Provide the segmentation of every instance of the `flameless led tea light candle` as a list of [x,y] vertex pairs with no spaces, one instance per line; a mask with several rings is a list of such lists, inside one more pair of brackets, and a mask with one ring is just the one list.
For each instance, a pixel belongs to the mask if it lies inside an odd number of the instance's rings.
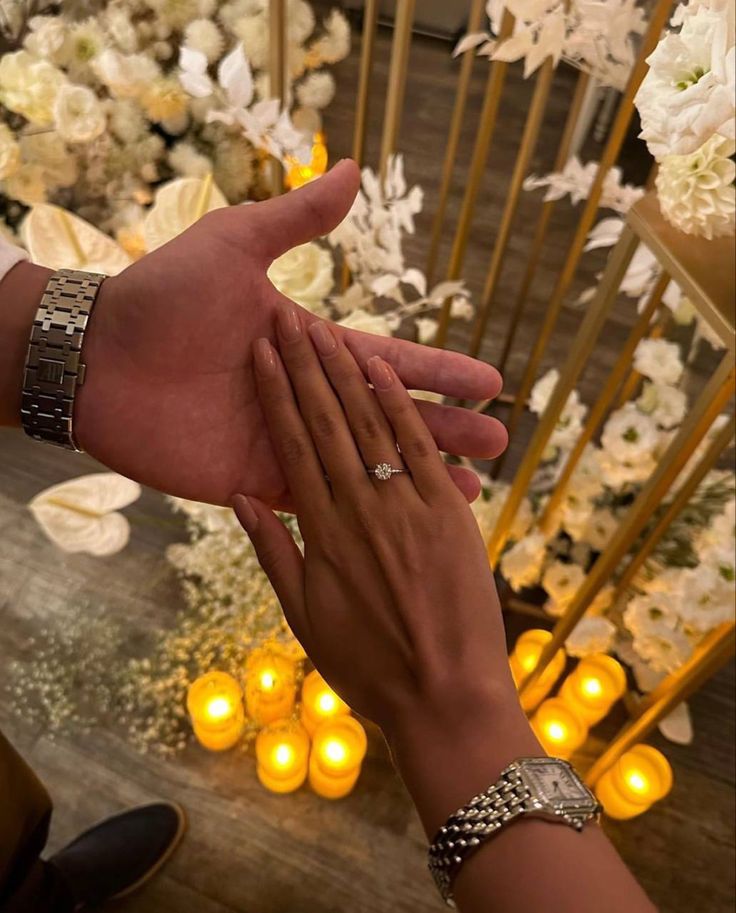
[[267,648],[254,650],[247,662],[245,676],[245,698],[248,715],[259,725],[264,725],[277,720],[289,717],[293,712],[296,696],[296,668],[294,663],[286,657]]
[[[531,629],[522,633],[518,638],[510,657],[511,672],[517,688],[535,667],[544,648],[553,636],[550,632],[542,629]],[[565,651],[560,649],[533,685],[521,695],[521,703],[524,710],[528,712],[532,710],[545,698],[556,682],[565,667]]]
[[638,743],[625,753],[606,771],[602,774],[595,787],[596,795],[608,816],[621,820],[635,817],[646,811],[656,802],[668,794],[673,786],[672,769],[664,755],[653,747]]
[[313,735],[318,726],[325,721],[349,714],[351,709],[329,686],[318,672],[314,670],[305,677],[302,688],[301,709],[301,722],[310,734]]
[[583,720],[561,698],[552,698],[545,701],[540,705],[531,722],[532,728],[546,752],[551,756],[567,759],[584,743],[588,733],[588,729]]
[[604,654],[594,654],[581,659],[574,671],[563,682],[559,695],[565,703],[579,715],[588,726],[593,726],[607,715],[613,705],[624,693],[626,686],[626,675],[621,665],[613,658]]
[[238,742],[242,734],[245,725],[241,689],[236,679],[226,673],[217,671],[206,674],[195,680],[189,688],[187,698],[187,707],[196,737],[204,747],[214,751],[226,750]]
[[335,799],[344,797],[352,791],[358,779],[367,747],[366,731],[354,717],[344,715],[320,724],[314,733],[309,765],[309,783],[313,790],[319,795],[325,798]]
[[309,164],[303,164],[294,158],[286,159],[290,166],[286,174],[285,181],[288,188],[293,189],[300,187],[325,173],[327,167],[328,157],[327,147],[324,142],[325,136],[319,132],[313,135],[312,155]]
[[265,727],[258,734],[255,745],[258,777],[263,786],[275,793],[288,793],[300,788],[307,776],[310,744],[308,734],[300,723],[290,720],[282,720]]

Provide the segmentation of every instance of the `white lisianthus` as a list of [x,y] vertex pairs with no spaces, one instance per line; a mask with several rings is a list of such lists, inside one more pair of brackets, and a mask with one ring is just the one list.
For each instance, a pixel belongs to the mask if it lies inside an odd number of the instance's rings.
[[574,657],[582,657],[596,653],[606,653],[611,649],[616,631],[615,625],[607,619],[598,616],[596,617],[585,617],[575,626],[565,642],[566,653]]
[[0,102],[11,111],[22,115],[34,124],[40,126],[50,126],[53,122],[53,109],[59,89],[68,82],[66,76],[58,69],[45,60],[37,58],[24,50],[3,54],[0,58]]
[[634,636],[647,633],[652,629],[657,629],[663,626],[673,629],[676,627],[678,619],[678,600],[673,595],[665,593],[653,593],[649,592],[632,597],[629,601],[623,614],[624,623]]
[[357,309],[338,321],[338,325],[351,329],[376,335],[387,336],[392,335],[392,329],[390,323],[384,315],[376,313],[363,309]]
[[592,500],[602,492],[604,486],[601,478],[600,467],[596,448],[591,444],[587,444],[574,469],[570,480],[569,489],[573,491],[581,498]]
[[34,16],[29,21],[29,31],[24,40],[24,46],[31,54],[55,62],[59,52],[63,46],[66,35],[67,25],[60,16]]
[[566,403],[557,421],[549,441],[549,446],[567,450],[571,449],[577,440],[583,427],[583,420],[587,412],[587,406],[580,402],[578,391],[572,390]]
[[[479,526],[483,539],[487,540],[495,528],[510,487],[508,484],[487,480],[487,477],[481,477],[484,489],[490,489],[490,498],[482,496],[476,499],[471,506]],[[528,498],[523,498],[509,529],[509,541],[519,541],[528,532],[534,520],[533,508]]]
[[605,614],[612,605],[616,590],[613,584],[607,584],[601,588],[587,609],[586,615],[590,617]]
[[734,138],[735,91],[734,64],[736,52],[725,15],[700,5],[685,20],[679,33],[671,32],[662,39],[647,60],[650,68],[637,94],[635,101],[641,117],[643,137],[656,160],[671,154],[685,155],[696,151],[715,133],[727,138]]
[[539,532],[529,534],[521,539],[505,552],[501,560],[500,569],[503,576],[512,588],[517,591],[536,584],[539,580],[545,555],[545,537]]
[[684,585],[679,597],[679,614],[683,623],[689,630],[700,633],[705,633],[721,623],[734,620],[734,589],[733,582],[728,582],[716,569],[700,566],[687,572],[684,576]]
[[184,33],[185,45],[193,50],[198,51],[205,55],[208,62],[212,63],[221,57],[224,49],[225,43],[224,37],[215,23],[208,19],[196,19],[188,24]]
[[333,77],[328,71],[313,72],[306,76],[304,80],[300,82],[296,89],[296,96],[299,103],[305,107],[309,108],[322,109],[328,106],[335,96],[335,82]]
[[542,578],[541,584],[552,600],[559,613],[564,612],[570,604],[581,586],[585,578],[585,573],[579,565],[555,561],[546,569]]
[[161,73],[159,66],[149,55],[141,53],[125,55],[108,48],[92,61],[92,68],[100,81],[107,86],[113,95],[122,98],[138,98],[148,86],[160,77]]
[[291,249],[274,261],[268,269],[268,277],[275,287],[284,295],[314,313],[323,314],[327,313],[326,300],[334,286],[333,261],[329,251],[316,242],[309,242]]
[[633,403],[626,403],[622,408],[612,413],[605,426],[601,439],[602,448],[612,457],[622,462],[638,459],[643,459],[652,455],[659,442],[660,435],[652,418],[641,413]]
[[617,456],[606,450],[597,451],[597,458],[600,475],[606,486],[615,489],[630,484],[642,482],[649,477],[656,467],[656,458],[653,452],[630,457],[622,456]]
[[18,169],[21,160],[20,151],[20,147],[17,142],[14,134],[6,124],[0,122],[0,180],[8,178]]
[[597,551],[602,551],[608,544],[618,525],[618,521],[612,511],[606,508],[602,508],[594,511],[590,516],[582,534],[582,538],[592,546]]
[[574,489],[568,488],[560,505],[558,517],[561,526],[575,541],[583,538],[592,513],[594,509],[592,501],[577,494]]
[[714,134],[700,149],[690,154],[665,156],[661,161],[656,179],[656,184],[660,208],[664,216],[671,224],[685,233],[704,237],[709,240],[716,237],[733,235],[736,222],[736,190],[734,183],[736,168],[732,157],[736,151],[736,142]]
[[689,640],[682,632],[661,624],[653,625],[644,632],[634,636],[633,643],[633,649],[651,668],[654,673],[670,673],[676,671],[691,655],[693,647]]
[[680,379],[683,369],[679,346],[675,343],[661,339],[644,339],[639,342],[634,354],[634,368],[642,375],[654,381],[665,384],[675,384]]
[[66,85],[61,87],[54,106],[54,120],[57,133],[64,140],[71,143],[88,143],[100,136],[106,127],[105,113],[96,95],[87,87],[75,85]]
[[636,401],[636,405],[641,412],[652,416],[658,425],[665,429],[670,429],[679,425],[684,418],[687,407],[687,397],[682,391],[668,384],[646,381],[643,386],[642,393]]

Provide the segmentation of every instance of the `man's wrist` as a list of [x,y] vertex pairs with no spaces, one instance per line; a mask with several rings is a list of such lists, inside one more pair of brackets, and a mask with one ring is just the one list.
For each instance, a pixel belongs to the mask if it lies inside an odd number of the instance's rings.
[[24,367],[34,318],[52,270],[21,260],[9,270],[0,283],[0,324],[5,339],[4,356],[0,363],[0,426],[19,426]]
[[472,692],[459,692],[465,701],[438,705],[405,716],[393,732],[387,736],[393,759],[415,804],[430,840],[449,816],[496,780],[503,769],[515,759],[525,756],[541,756],[545,754],[534,734],[519,703],[515,689],[505,684]]

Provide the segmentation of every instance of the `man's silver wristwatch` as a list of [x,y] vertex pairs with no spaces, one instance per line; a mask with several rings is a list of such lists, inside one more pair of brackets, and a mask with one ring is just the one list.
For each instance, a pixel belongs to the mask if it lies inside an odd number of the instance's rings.
[[73,413],[76,390],[84,381],[85,365],[81,360],[82,343],[93,305],[105,275],[67,269],[63,269],[53,273],[48,282],[33,323],[24,373],[21,408],[21,422],[27,434],[36,439],[74,450],[80,451],[73,434]]
[[531,816],[569,825],[579,830],[587,823],[598,818],[600,807],[595,797],[568,762],[555,757],[520,758],[503,770],[497,782],[452,815],[436,835],[429,849],[429,868],[444,900],[453,907],[452,884],[463,862],[485,841],[506,825],[523,816]]

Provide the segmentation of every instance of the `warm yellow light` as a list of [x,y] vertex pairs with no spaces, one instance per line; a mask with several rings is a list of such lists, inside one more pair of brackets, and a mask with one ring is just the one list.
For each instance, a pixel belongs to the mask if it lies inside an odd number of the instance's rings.
[[633,770],[626,773],[626,782],[631,789],[638,793],[644,793],[648,791],[649,784],[646,778],[637,770]]
[[564,741],[567,735],[567,728],[560,723],[555,721],[551,721],[547,725],[544,730],[551,741],[560,742]]
[[274,748],[272,755],[274,766],[283,769],[288,767],[293,763],[295,755],[293,747],[287,744],[279,744]]
[[260,686],[265,691],[273,690],[277,682],[277,677],[273,671],[269,670],[264,670],[260,676]]
[[532,671],[536,667],[538,660],[539,656],[538,652],[535,651],[522,657],[521,662],[522,667],[527,671]]
[[207,714],[212,721],[222,720],[232,713],[232,704],[225,696],[218,696],[211,698],[207,704]]
[[596,678],[591,677],[583,680],[581,687],[585,694],[591,697],[597,697],[601,695],[603,690],[600,680]]
[[322,750],[324,758],[334,764],[341,764],[347,759],[347,750],[345,745],[342,741],[335,739],[330,739],[324,743]]
[[319,696],[317,700],[317,705],[320,712],[327,715],[334,713],[337,708],[337,700],[335,694],[329,691],[324,691]]

